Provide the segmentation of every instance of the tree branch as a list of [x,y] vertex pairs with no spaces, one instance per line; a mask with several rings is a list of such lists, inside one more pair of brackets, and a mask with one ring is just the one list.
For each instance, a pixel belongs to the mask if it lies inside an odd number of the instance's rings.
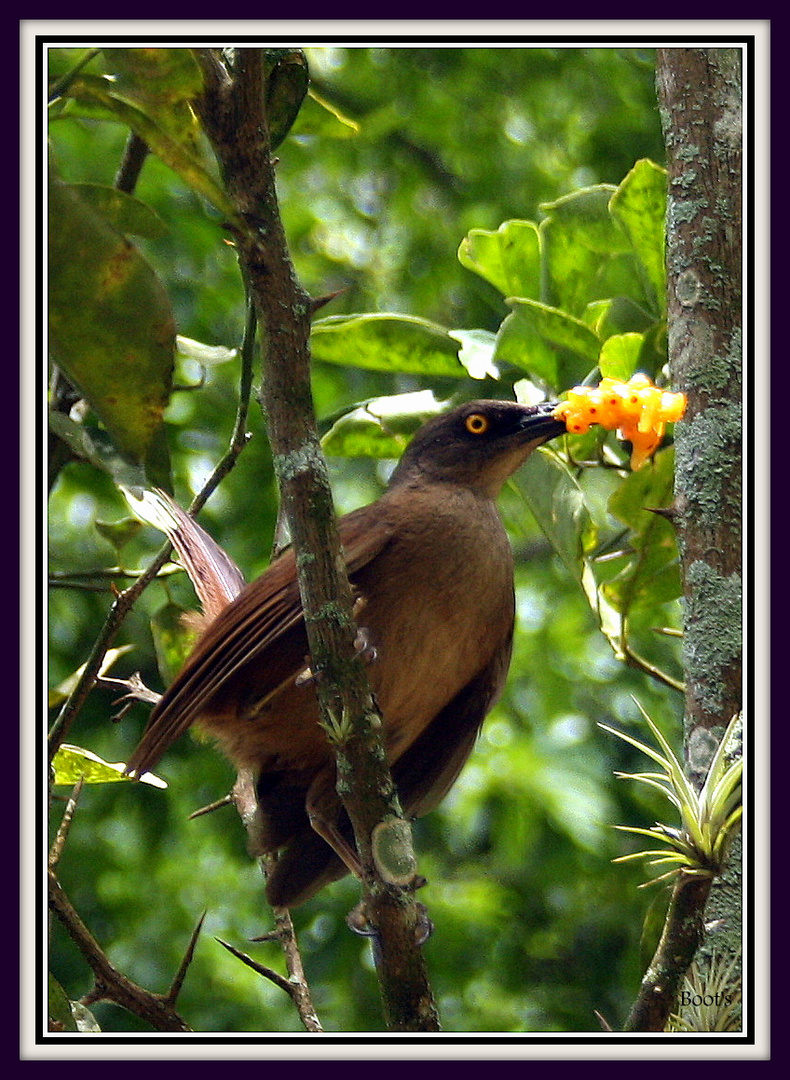
[[675,517],[684,581],[684,661],[687,677],[685,725],[689,769],[696,779],[704,780],[709,762],[730,719],[741,710],[742,644],[741,609],[742,320],[741,243],[741,94],[738,50],[659,49],[657,78],[666,141],[669,185],[667,234],[668,342],[673,385],[687,393],[687,413],[676,429]]
[[[71,904],[53,872],[49,872],[49,906],[72,938],[94,973],[95,988],[85,1001],[110,1000],[150,1023],[157,1031],[174,1031],[187,1032],[191,1030],[175,1010],[175,998],[183,980],[183,969],[179,974],[173,988],[167,995],[157,995],[135,984],[112,965]],[[190,959],[194,941],[194,934],[188,954]]]
[[676,881],[661,938],[653,959],[644,977],[635,1003],[624,1027],[624,1031],[663,1031],[673,1011],[686,974],[704,937],[704,912],[711,886],[711,878],[681,873]]
[[265,111],[265,55],[260,49],[236,49],[229,69],[221,69],[216,52],[202,51],[206,90],[198,106],[205,129],[217,154],[227,191],[248,227],[235,234],[241,269],[257,311],[264,357],[262,404],[267,417],[274,464],[299,568],[299,584],[323,724],[334,736],[339,777],[345,781],[343,799],[354,827],[360,861],[364,870],[368,918],[377,936],[376,957],[388,1025],[396,1030],[437,1030],[438,1021],[418,940],[420,921],[419,911],[409,890],[383,880],[373,861],[372,838],[375,827],[387,818],[403,821],[381,742],[380,723],[361,658],[356,654],[352,593],[343,565],[327,473],[315,427],[310,380],[309,334],[312,303],[295,278],[279,213]]

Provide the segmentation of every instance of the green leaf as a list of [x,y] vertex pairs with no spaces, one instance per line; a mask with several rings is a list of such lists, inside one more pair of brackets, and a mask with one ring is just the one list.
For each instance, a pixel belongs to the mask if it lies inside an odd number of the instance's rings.
[[352,457],[398,458],[415,432],[422,424],[446,408],[446,404],[437,400],[431,391],[409,393],[377,398],[361,403],[335,421],[322,440],[322,449],[329,455]]
[[[80,747],[63,744],[56,753],[52,761],[54,776],[53,782],[55,786],[72,786],[81,780],[88,784],[124,781],[131,781],[130,777],[124,775],[125,762],[109,763],[91,752]],[[167,787],[166,782],[150,773],[145,773],[139,780],[152,786],[163,788]]]
[[540,374],[555,390],[577,384],[598,361],[600,341],[585,323],[565,312],[528,299],[512,298],[507,301],[513,310],[514,325],[501,327],[494,358],[497,361],[507,360],[530,372]]
[[598,359],[600,344],[596,336],[585,323],[561,310],[527,299],[511,298],[508,302],[516,315],[534,327],[541,337],[555,345],[575,353],[591,364],[596,364]]
[[401,372],[429,376],[464,376],[468,373],[458,358],[459,344],[444,327],[417,317],[393,314],[354,314],[327,317],[312,323],[311,350],[314,359],[322,362],[383,371]]
[[649,607],[677,598],[681,591],[677,548],[673,526],[664,517],[646,508],[664,508],[672,502],[674,477],[674,453],[672,447],[666,447],[655,455],[653,463],[629,475],[611,496],[608,506],[612,515],[630,527],[629,542],[632,553],[626,565],[616,577],[603,585],[602,590],[609,602],[619,611],[628,615],[641,603]]
[[572,193],[540,208],[549,216],[540,224],[540,239],[543,256],[541,300],[580,317],[590,302],[621,294],[641,300],[641,288],[634,289],[629,242],[610,216],[609,203],[615,188],[610,185],[599,185]]
[[233,204],[212,174],[213,164],[204,156],[199,127],[191,111],[179,111],[175,117],[184,121],[181,125],[174,123],[174,116],[136,92],[127,94],[116,88],[115,83],[106,77],[81,75],[69,86],[69,93],[80,105],[102,110],[128,126],[148,144],[149,148],[191,188],[211,203],[228,222],[244,229],[245,223],[239,217]]
[[580,581],[586,553],[595,543],[596,529],[585,503],[583,492],[565,464],[550,452],[543,451],[532,455],[524,469],[515,474],[512,483],[516,488],[543,532],[571,575]]
[[277,150],[291,129],[298,115],[308,89],[309,77],[305,55],[300,49],[265,49],[264,53],[267,66],[266,95],[266,114],[269,132],[271,151]]
[[151,48],[135,49],[110,49],[102,49],[111,75],[110,97],[116,105],[123,104],[130,106],[194,155],[201,154],[201,127],[191,103],[203,91],[203,75],[192,50],[183,48],[175,49]]
[[129,99],[145,105],[152,115],[157,115],[162,122],[177,128],[184,120],[177,115],[178,110],[201,94],[203,87],[203,76],[192,49],[182,48],[170,49],[158,47],[138,49],[120,49],[106,48],[102,50],[119,92]]
[[50,186],[49,271],[49,339],[51,355],[99,416],[119,450],[137,462],[145,460],[161,422],[171,389],[174,357],[175,327],[167,293],[150,266],[133,246],[67,186],[55,180]]
[[513,365],[527,372],[530,376],[557,392],[563,384],[560,377],[560,360],[557,350],[541,337],[534,325],[522,318],[517,313],[511,313],[505,317],[498,330],[493,358],[494,363]]
[[162,218],[149,206],[140,200],[115,188],[97,184],[83,184],[70,185],[71,191],[106,220],[109,225],[120,233],[136,235],[151,239],[157,239],[166,236],[169,230]]
[[50,972],[48,976],[48,1019],[60,1025],[60,1030],[77,1032],[78,1028],[72,1012],[71,1003],[61,985]]
[[594,301],[587,305],[580,318],[594,331],[601,341],[617,334],[646,331],[652,324],[651,318],[643,308],[627,297],[618,296]]
[[109,522],[94,520],[94,526],[99,534],[110,543],[115,550],[119,552],[138,535],[143,525],[138,519],[128,517],[117,521]]
[[540,298],[540,244],[538,228],[532,221],[511,220],[503,223],[495,232],[482,229],[472,229],[460,244],[458,258],[462,265],[476,273],[492,284],[506,297],[524,297],[536,300]]
[[637,369],[644,338],[641,333],[628,333],[609,336],[601,348],[598,364],[601,376],[628,381]]
[[606,256],[627,252],[628,248],[626,240],[613,225],[609,212],[610,201],[617,188],[609,184],[600,184],[576,190],[552,202],[541,204],[540,209],[555,228],[561,229],[585,250]]
[[612,196],[610,206],[612,216],[621,226],[631,245],[647,300],[652,310],[662,316],[666,314],[665,237],[665,225],[667,190],[667,172],[646,158],[636,163]]

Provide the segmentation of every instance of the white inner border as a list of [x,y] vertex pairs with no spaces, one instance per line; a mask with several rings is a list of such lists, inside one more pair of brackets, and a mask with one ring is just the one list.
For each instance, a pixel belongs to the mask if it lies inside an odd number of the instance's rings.
[[[20,434],[21,848],[21,987],[20,1060],[228,1060],[232,1059],[303,1060],[449,1060],[693,1059],[764,1060],[769,1057],[769,678],[769,392],[770,22],[739,20],[620,21],[288,20],[277,21],[21,20],[20,25],[20,146],[21,294]],[[36,602],[35,585],[42,568],[36,564],[35,493],[42,491],[34,471],[36,410],[40,407],[35,334],[36,279],[42,270],[36,249],[35,219],[36,161],[36,110],[41,107],[41,89],[35,85],[36,37],[42,37],[49,48],[77,35],[64,45],[94,47],[104,42],[175,46],[286,43],[304,47],[340,46],[365,47],[544,47],[615,46],[676,47],[741,47],[745,38],[754,36],[754,191],[748,191],[749,168],[745,159],[745,207],[751,198],[754,226],[754,266],[744,265],[744,283],[751,277],[754,300],[754,356],[744,356],[744,370],[753,369],[753,402],[745,401],[745,417],[753,407],[753,492],[744,487],[745,507],[754,499],[754,546],[744,554],[753,561],[752,671],[745,667],[744,676],[754,695],[750,750],[754,768],[753,821],[755,885],[753,909],[743,911],[754,927],[754,1046],[691,1044],[681,1033],[667,1036],[622,1035],[570,1034],[523,1036],[466,1033],[403,1035],[353,1033],[281,1036],[275,1033],[189,1034],[175,1043],[157,1044],[158,1034],[113,1036],[91,1035],[59,1036],[57,1042],[37,1046],[35,928],[47,912],[37,909],[38,838],[34,834],[35,809],[36,727],[45,720],[35,715],[36,644]],[[548,35],[552,41],[530,41]]]

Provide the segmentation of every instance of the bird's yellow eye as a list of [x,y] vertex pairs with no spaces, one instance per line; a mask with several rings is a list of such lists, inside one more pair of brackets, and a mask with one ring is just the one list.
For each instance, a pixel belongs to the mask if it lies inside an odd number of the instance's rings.
[[473,413],[468,416],[465,421],[466,428],[471,434],[480,435],[486,432],[490,425],[488,418],[479,413]]

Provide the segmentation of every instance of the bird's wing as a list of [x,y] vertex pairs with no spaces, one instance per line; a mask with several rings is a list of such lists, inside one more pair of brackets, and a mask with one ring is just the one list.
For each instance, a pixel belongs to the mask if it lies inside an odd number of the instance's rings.
[[[402,756],[392,764],[392,773],[404,811],[408,817],[420,817],[435,807],[451,787],[471,752],[484,718],[498,696],[504,683],[510,659],[512,635],[490,662],[438,715]],[[305,820],[303,827],[288,842],[268,876],[266,890],[269,901],[276,906],[293,907],[304,902],[326,885],[345,875],[349,870],[332,849]],[[349,843],[353,844],[353,831],[345,810],[339,809],[336,829]]]
[[[228,683],[244,664],[256,657],[256,696],[264,697],[304,669],[307,641],[296,573],[294,552],[289,548],[257,579],[245,587],[233,601],[225,607],[208,627],[176,679],[154,709],[140,743],[127,764],[127,773],[139,775],[153,768],[173,742],[180,737],[223,690],[230,690]],[[391,526],[369,506],[344,516],[338,523],[348,573],[351,577],[375,558],[386,545],[391,535]]]
[[467,684],[438,714],[422,733],[392,765],[392,773],[404,811],[408,817],[421,817],[439,804],[455,781],[472,750],[483,721],[497,699],[504,685],[509,665],[512,643],[512,633],[484,669]]

